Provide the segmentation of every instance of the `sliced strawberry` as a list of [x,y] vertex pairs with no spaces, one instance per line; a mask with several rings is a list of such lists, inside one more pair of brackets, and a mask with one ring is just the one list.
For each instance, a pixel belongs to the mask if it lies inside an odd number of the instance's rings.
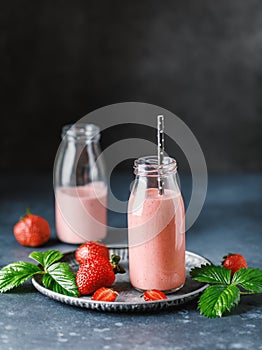
[[143,293],[143,297],[145,301],[147,301],[162,300],[167,299],[167,298],[164,292],[154,289],[146,291]]
[[118,294],[117,292],[109,288],[103,287],[102,287],[97,290],[96,291],[93,295],[91,299],[93,300],[100,301],[114,302]]

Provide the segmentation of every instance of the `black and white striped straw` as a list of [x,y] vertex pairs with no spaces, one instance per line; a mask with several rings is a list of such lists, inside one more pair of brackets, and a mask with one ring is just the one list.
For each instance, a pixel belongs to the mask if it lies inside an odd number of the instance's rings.
[[164,158],[164,116],[162,115],[158,115],[157,118],[157,129],[158,155],[158,191],[159,195],[163,195],[164,193],[164,182],[162,176],[162,169]]

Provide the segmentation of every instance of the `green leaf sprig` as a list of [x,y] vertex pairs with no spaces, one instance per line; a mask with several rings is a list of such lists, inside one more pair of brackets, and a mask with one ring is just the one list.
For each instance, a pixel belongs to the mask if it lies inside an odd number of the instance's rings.
[[36,275],[42,275],[42,282],[45,287],[61,294],[76,297],[80,295],[75,281],[75,276],[70,270],[69,265],[65,262],[58,261],[63,257],[62,253],[56,250],[52,250],[44,252],[33,252],[28,256],[40,264],[36,265],[32,263],[20,261],[9,264],[0,270],[0,292],[3,293],[21,285],[27,280]]
[[231,278],[231,271],[222,266],[216,266],[212,264],[209,265],[201,265],[201,267],[194,267],[190,272],[192,279],[210,284],[205,290],[199,299],[198,304],[198,308],[203,315],[210,318],[221,317],[227,310],[228,312],[239,303],[241,294],[251,294],[262,293],[262,270],[255,268],[243,268],[235,272]]

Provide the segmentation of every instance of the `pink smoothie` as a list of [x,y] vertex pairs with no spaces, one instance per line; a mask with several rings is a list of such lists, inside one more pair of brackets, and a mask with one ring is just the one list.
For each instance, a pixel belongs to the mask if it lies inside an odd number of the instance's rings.
[[56,190],[56,229],[58,238],[62,241],[67,243],[78,244],[90,240],[100,240],[106,237],[107,229],[107,211],[106,207],[107,203],[107,188],[105,184],[101,182],[94,182],[84,186],[70,187],[61,187]]
[[167,189],[162,197],[158,193],[158,189],[147,189],[144,198],[137,198],[140,194],[136,194],[136,199],[131,195],[129,202],[128,229],[129,249],[129,268],[131,284],[136,288],[142,290],[157,289],[165,291],[173,291],[182,287],[185,281],[186,276],[185,267],[185,239],[184,216],[184,208],[181,194]]

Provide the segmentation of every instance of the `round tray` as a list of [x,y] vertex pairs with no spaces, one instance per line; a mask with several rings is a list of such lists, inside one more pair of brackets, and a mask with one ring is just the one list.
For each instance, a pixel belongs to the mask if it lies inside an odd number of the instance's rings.
[[[115,302],[111,302],[95,301],[91,300],[91,296],[71,297],[54,292],[44,287],[41,282],[41,278],[36,277],[32,279],[32,283],[39,292],[57,301],[75,306],[102,311],[114,311],[121,312],[155,310],[165,309],[169,307],[182,304],[191,300],[197,297],[206,289],[208,285],[203,283],[198,282],[191,279],[189,273],[191,268],[205,264],[211,263],[205,258],[192,252],[186,251],[186,269],[187,275],[185,285],[178,291],[172,294],[168,294],[166,300],[161,300],[145,302],[141,297],[141,293],[133,288],[132,287],[129,281],[128,266],[128,249],[125,247],[112,248],[110,250],[110,254],[115,253],[121,257],[121,263],[128,273],[116,275],[116,280],[113,286],[114,290],[118,291],[119,295]],[[75,259],[75,252],[65,253],[62,260],[68,263],[72,271],[76,271],[80,267]]]

